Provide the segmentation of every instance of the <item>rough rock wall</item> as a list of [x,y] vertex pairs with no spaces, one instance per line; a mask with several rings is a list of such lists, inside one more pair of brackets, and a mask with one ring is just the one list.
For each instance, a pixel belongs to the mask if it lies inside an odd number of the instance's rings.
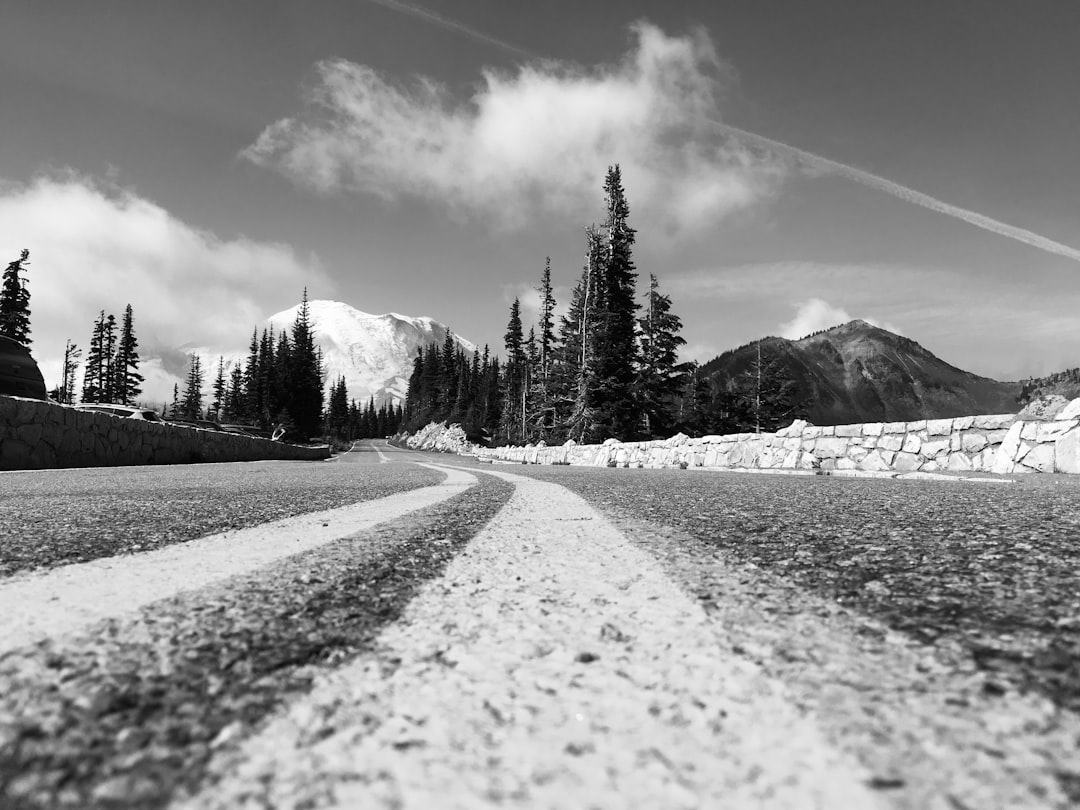
[[53,403],[0,395],[0,470],[34,469],[263,460],[311,460],[329,457],[329,447],[300,447],[258,438],[130,419],[123,419],[100,413],[74,410]]
[[666,440],[623,443],[611,438],[600,445],[579,445],[571,441],[559,446],[529,445],[522,447],[481,448],[468,445],[458,426],[431,425],[407,440],[410,447],[473,454],[479,457],[524,463],[632,467],[687,467],[889,472],[981,472],[1004,473],[1047,472],[1080,473],[1080,399],[1076,399],[1047,419],[1027,420],[1012,414],[972,416],[943,419],[817,427],[800,420],[775,433],[722,435],[691,438],[681,434]]

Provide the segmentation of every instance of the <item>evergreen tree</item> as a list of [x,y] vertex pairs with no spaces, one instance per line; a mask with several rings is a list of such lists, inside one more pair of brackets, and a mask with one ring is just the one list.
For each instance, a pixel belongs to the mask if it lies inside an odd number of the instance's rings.
[[597,322],[590,343],[595,365],[587,395],[587,407],[592,411],[594,438],[613,437],[626,440],[635,438],[640,420],[639,410],[634,393],[636,354],[635,291],[636,269],[631,255],[636,233],[628,224],[629,208],[622,185],[620,167],[609,167],[604,184],[607,214],[604,225],[606,241],[597,288]]
[[[261,393],[262,376],[260,372],[260,351],[261,347],[257,326],[253,331],[243,374],[243,394],[244,402],[243,413],[246,418],[257,421],[259,420],[263,409],[263,403]],[[239,409],[236,415],[239,416]]]
[[603,283],[604,253],[601,235],[594,226],[586,228],[587,245],[585,266],[579,283],[575,288],[567,318],[563,322],[563,370],[558,384],[563,394],[563,404],[566,411],[563,421],[565,434],[581,443],[597,438],[596,419],[598,377],[603,355],[607,350],[603,344],[602,317],[604,310],[604,293],[607,286]]
[[115,315],[108,314],[105,319],[102,332],[101,355],[103,365],[101,375],[101,402],[112,403],[117,402],[116,378],[116,348],[117,344],[116,325]]
[[179,404],[183,419],[193,420],[200,419],[202,414],[203,394],[202,390],[204,379],[200,356],[194,353],[190,357],[189,371],[182,400]]
[[784,370],[779,356],[763,353],[761,340],[756,345],[756,355],[749,367],[740,377],[735,390],[741,410],[740,427],[756,432],[773,432],[788,425],[795,419],[805,417],[805,406],[797,400],[794,381]]
[[244,371],[237,362],[231,370],[223,407],[223,419],[228,422],[243,421],[247,418],[244,405]]
[[458,350],[451,331],[447,329],[441,353],[441,363],[439,385],[440,418],[446,418],[453,421],[452,406],[456,399],[458,384]]
[[105,402],[104,395],[104,381],[106,366],[105,332],[106,318],[103,309],[94,324],[86,361],[81,398],[83,402],[90,403]]
[[342,374],[331,389],[329,397],[327,412],[327,431],[329,435],[340,440],[346,440],[348,431],[349,407],[347,389],[345,379]]
[[551,282],[551,268],[550,257],[547,257],[539,288],[540,299],[539,342],[539,375],[546,383],[548,379],[552,362],[552,352],[555,344],[554,325],[554,313],[556,305]]
[[29,262],[29,250],[23,249],[18,260],[10,262],[4,272],[0,284],[0,336],[8,337],[25,346],[31,345],[30,313],[29,304],[30,296],[26,280],[22,275]]
[[173,398],[169,410],[169,418],[174,419],[178,419],[182,417],[182,404],[181,404],[179,388],[178,384],[174,384]]
[[418,349],[417,355],[414,359],[406,393],[405,410],[407,423],[412,430],[419,423],[422,416],[422,401],[421,392],[424,363],[424,349],[421,345]]
[[268,430],[272,425],[272,419],[278,408],[277,404],[274,400],[278,388],[277,381],[278,380],[273,331],[264,329],[260,338],[257,368],[258,377],[256,389],[256,404],[258,409],[253,414],[263,428]]
[[221,416],[226,397],[227,387],[227,380],[225,372],[224,358],[219,355],[219,363],[216,376],[212,388],[213,400],[209,410],[212,411],[214,419],[221,421]]
[[81,355],[81,350],[69,338],[66,342],[62,368],[62,382],[60,387],[58,401],[63,404],[73,404],[75,393],[75,381]]
[[129,303],[125,309],[116,351],[116,358],[113,370],[113,397],[116,402],[129,405],[134,404],[142,392],[141,384],[145,378],[138,372],[140,360],[138,353],[138,343],[134,333],[132,308]]
[[525,392],[526,358],[519,300],[515,298],[511,306],[507,330],[504,336],[504,343],[507,353],[507,363],[503,378],[503,409],[499,432],[502,438],[508,443],[525,442]]
[[321,424],[323,408],[323,373],[320,351],[315,343],[314,326],[310,318],[308,297],[306,287],[303,292],[302,301],[291,331],[291,354],[285,366],[288,377],[283,392],[288,411],[295,423],[296,429],[304,438],[318,435]]
[[685,383],[687,367],[677,363],[678,348],[686,343],[678,333],[681,328],[681,320],[671,312],[671,298],[659,292],[659,285],[655,275],[650,275],[650,289],[645,314],[638,320],[640,351],[636,387],[644,422],[643,426],[646,437],[668,435],[674,423],[674,409],[676,398]]

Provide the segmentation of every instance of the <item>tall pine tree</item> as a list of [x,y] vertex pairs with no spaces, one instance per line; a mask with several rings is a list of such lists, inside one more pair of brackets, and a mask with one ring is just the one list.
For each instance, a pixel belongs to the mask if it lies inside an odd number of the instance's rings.
[[106,318],[103,309],[94,324],[86,360],[81,398],[84,403],[93,403],[104,402],[105,388],[104,381],[106,366],[105,332]]
[[203,394],[202,388],[204,381],[201,359],[198,354],[191,354],[189,371],[180,407],[183,418],[191,420],[200,419],[202,414]]
[[638,320],[640,351],[637,374],[638,379],[636,389],[642,413],[644,436],[668,436],[675,422],[675,405],[686,379],[687,367],[677,362],[678,348],[686,343],[679,333],[682,321],[671,312],[671,297],[659,292],[659,284],[655,275],[650,275],[650,289],[644,315]]
[[113,367],[113,398],[115,402],[129,405],[134,404],[142,392],[141,385],[144,379],[138,370],[140,361],[138,350],[138,342],[134,334],[132,306],[128,304],[125,309],[121,324],[120,334],[116,346],[116,357]]
[[31,343],[30,314],[29,302],[30,295],[23,273],[29,262],[29,250],[23,249],[18,260],[10,262],[4,272],[0,284],[0,336],[8,337],[28,347]]
[[75,393],[74,389],[76,376],[79,365],[79,359],[82,353],[79,347],[68,339],[66,342],[64,356],[62,364],[62,380],[60,388],[58,401],[63,404],[73,404]]
[[291,330],[291,355],[286,365],[289,378],[283,392],[283,399],[299,433],[306,438],[318,435],[321,426],[323,407],[323,388],[321,354],[315,342],[314,325],[311,321],[307,291],[305,287],[301,304]]
[[594,438],[614,437],[624,440],[633,439],[638,431],[640,412],[634,392],[636,356],[635,290],[636,272],[632,254],[636,231],[628,225],[629,208],[623,187],[620,167],[609,167],[604,186],[606,210],[604,226],[605,244],[601,263],[596,304],[597,321],[594,333],[590,339],[594,362],[587,399],[593,422],[592,431]]

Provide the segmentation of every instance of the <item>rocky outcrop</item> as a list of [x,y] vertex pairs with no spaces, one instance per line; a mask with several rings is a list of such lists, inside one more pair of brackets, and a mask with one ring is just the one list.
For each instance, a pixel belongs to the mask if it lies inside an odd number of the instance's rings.
[[0,470],[39,469],[264,460],[311,460],[329,458],[329,447],[301,447],[254,437],[198,429],[175,425],[114,417],[103,413],[76,410],[49,402],[0,395]]
[[708,436],[693,439],[681,434],[665,440],[621,443],[611,438],[600,445],[579,445],[571,441],[559,446],[476,448],[466,451],[479,457],[524,463],[561,464],[609,467],[702,467],[722,469],[796,470],[823,472],[841,471],[879,473],[950,472],[1017,473],[1040,472],[1080,473],[1080,398],[1058,411],[1058,419],[1036,421],[1020,420],[1013,414],[985,415],[904,422],[879,422],[819,427],[800,420],[775,433]]

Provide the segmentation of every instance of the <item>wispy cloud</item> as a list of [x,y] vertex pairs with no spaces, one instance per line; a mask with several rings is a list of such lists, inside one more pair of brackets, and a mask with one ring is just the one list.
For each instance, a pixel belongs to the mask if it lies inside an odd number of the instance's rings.
[[[230,347],[245,344],[251,328],[271,313],[298,299],[305,284],[323,294],[331,285],[314,257],[300,257],[288,245],[257,242],[241,236],[227,240],[186,224],[155,203],[122,188],[111,187],[74,174],[41,178],[27,185],[0,182],[0,261],[15,258],[22,247],[30,250],[29,288],[31,293],[32,351],[50,385],[57,382],[66,338],[86,348],[92,325],[101,309],[119,316],[130,302],[143,355],[161,355],[166,361],[149,364],[147,395],[157,401],[171,394],[177,347],[188,344]],[[282,290],[289,292],[290,300],[281,301]]]
[[394,83],[371,68],[339,59],[320,62],[305,114],[273,123],[241,154],[252,162],[279,170],[297,182],[324,191],[345,191],[372,194],[391,200],[403,197],[429,198],[448,206],[456,215],[482,219],[502,227],[526,224],[538,210],[577,217],[596,215],[603,173],[608,164],[621,163],[632,206],[640,217],[673,232],[710,224],[767,196],[783,173],[788,159],[765,155],[733,138],[717,139],[709,116],[716,117],[731,74],[702,30],[674,37],[645,22],[632,25],[633,46],[619,64],[580,68],[548,61],[528,63],[507,74],[486,69],[472,99],[462,102],[433,80],[421,77],[409,87]]

